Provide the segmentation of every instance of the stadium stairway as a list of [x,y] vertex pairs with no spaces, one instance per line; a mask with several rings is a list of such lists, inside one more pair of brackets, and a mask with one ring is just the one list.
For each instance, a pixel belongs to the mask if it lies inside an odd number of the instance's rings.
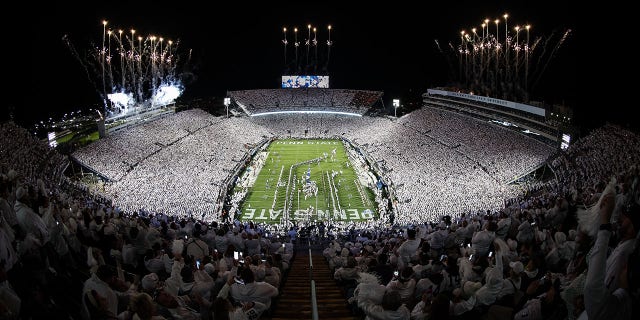
[[[289,271],[286,281],[280,289],[280,295],[270,316],[262,319],[278,320],[291,319],[312,319],[311,292],[309,265],[309,254],[307,250],[307,253],[301,252],[297,253]],[[339,287],[333,278],[327,262],[320,253],[312,253],[313,267],[313,276],[315,281],[318,312],[318,319],[351,320],[362,319],[354,314],[349,310],[344,291]]]

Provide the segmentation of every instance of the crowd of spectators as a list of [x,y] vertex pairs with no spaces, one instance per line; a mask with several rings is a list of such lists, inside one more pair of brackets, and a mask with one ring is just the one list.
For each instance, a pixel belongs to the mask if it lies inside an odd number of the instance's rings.
[[[482,122],[472,118],[438,109],[425,107],[410,114],[401,120],[404,125],[411,126],[414,130],[428,131],[425,134],[459,151],[470,158],[475,159],[498,180],[502,182],[509,182],[516,176],[528,171],[544,162],[556,149],[533,139],[525,137],[521,134],[486,122]],[[505,149],[516,152],[504,152]]]
[[294,111],[324,111],[343,112],[363,115],[383,96],[381,91],[354,90],[348,89],[304,88],[298,88],[294,89],[288,88],[286,89],[266,89],[248,90],[230,91],[229,94],[233,101],[245,111],[249,115],[271,112]]
[[[366,119],[370,123],[394,130],[374,130],[353,124],[345,128],[352,140],[367,141],[367,150],[374,155],[396,155],[396,159],[386,159],[392,173],[426,168],[410,166],[413,159],[443,156],[427,166],[462,161],[450,170],[461,178],[455,183],[431,170],[428,177],[456,191],[438,201],[450,206],[449,210],[418,206],[399,213],[395,225],[382,226],[373,221],[354,224],[331,221],[326,227],[329,244],[323,252],[356,315],[386,319],[503,318],[530,319],[630,319],[638,317],[638,232],[640,228],[640,143],[639,135],[610,124],[579,140],[551,161],[558,178],[533,192],[485,207],[455,211],[450,198],[464,203],[466,198],[494,196],[471,192],[487,191],[480,185],[463,189],[482,174],[471,161],[443,142],[413,129],[412,118],[400,122]],[[86,319],[165,319],[258,318],[269,311],[295,251],[296,226],[287,232],[275,226],[257,225],[251,222],[225,223],[191,214],[170,215],[164,211],[123,209],[113,199],[97,197],[70,183],[59,183],[64,158],[14,124],[6,123],[1,126],[0,183],[0,314],[7,319],[81,316]],[[136,180],[152,178],[141,172],[152,172],[169,177],[186,164],[195,172],[202,169],[185,161],[187,154],[212,143],[231,162],[245,152],[240,141],[257,140],[265,130],[257,128],[248,133],[245,119],[227,119],[191,132],[169,146],[149,156],[159,155],[152,168],[143,168]],[[426,182],[412,191],[435,198],[428,190]],[[140,184],[131,186],[141,197],[149,191]],[[400,151],[421,147],[414,158]],[[163,202],[157,198],[149,198],[151,204]],[[145,162],[137,166],[153,166]]]
[[[166,126],[167,121],[144,124],[186,133],[181,137],[164,138],[156,127],[148,136],[144,128],[118,132],[108,138],[79,150],[72,156],[107,176],[114,171],[114,181],[106,185],[101,195],[110,199],[126,213],[142,210],[173,215],[204,217],[207,221],[219,220],[220,203],[211,203],[226,187],[222,182],[232,174],[231,168],[248,154],[247,144],[256,144],[264,137],[307,137],[346,138],[358,145],[375,160],[383,159],[385,164],[380,175],[394,191],[394,208],[399,224],[414,219],[403,213],[419,212],[419,221],[433,221],[445,214],[458,214],[486,209],[496,210],[502,206],[505,199],[517,196],[522,191],[504,183],[542,164],[554,150],[538,142],[483,122],[476,122],[464,116],[432,108],[422,108],[394,122],[386,118],[331,115],[279,115],[250,118],[216,118],[200,111],[186,111],[162,119],[174,117],[191,127]],[[463,200],[456,196],[461,193],[470,195]],[[205,126],[193,128],[194,122]]]
[[225,224],[207,223],[200,219],[181,219],[161,214],[129,215],[69,184],[49,184],[40,179],[32,186],[21,172],[3,170],[0,182],[0,205],[1,211],[0,240],[0,315],[2,319],[76,318],[81,319],[210,319],[246,317],[256,319],[271,311],[271,300],[277,297],[295,251],[292,243],[284,232],[268,234],[262,226],[237,221]]
[[615,126],[607,125],[595,131],[553,162],[562,175],[543,190],[509,202],[498,212],[487,211],[455,217],[443,216],[439,222],[404,224],[401,229],[355,228],[348,237],[336,238],[324,251],[325,258],[334,271],[334,277],[343,290],[355,314],[372,319],[635,319],[639,313],[640,278],[636,275],[640,261],[638,242],[640,223],[640,142],[637,135]]

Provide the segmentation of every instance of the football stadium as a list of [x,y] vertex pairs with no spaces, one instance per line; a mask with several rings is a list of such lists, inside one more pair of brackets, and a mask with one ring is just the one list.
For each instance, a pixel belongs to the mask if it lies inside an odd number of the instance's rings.
[[391,106],[385,91],[334,87],[335,76],[327,68],[332,47],[331,26],[326,40],[311,25],[281,30],[285,69],[274,87],[227,90],[217,113],[195,101],[180,100],[185,88],[178,43],[154,36],[146,38],[102,22],[102,45],[91,45],[84,55],[72,50],[85,69],[95,71],[91,82],[100,97],[101,105],[34,128],[48,134],[44,138],[11,120],[0,122],[0,318],[5,319],[426,319],[629,319],[638,314],[640,207],[640,136],[632,129],[611,122],[585,133],[572,124],[573,110],[529,99],[529,68],[545,59],[547,44],[556,51],[571,33],[566,31],[559,37],[529,37],[530,25],[495,30],[509,19],[505,13],[489,31],[489,19],[471,33],[463,31],[452,51],[458,78],[455,84],[422,88],[418,105],[410,109],[394,98]]

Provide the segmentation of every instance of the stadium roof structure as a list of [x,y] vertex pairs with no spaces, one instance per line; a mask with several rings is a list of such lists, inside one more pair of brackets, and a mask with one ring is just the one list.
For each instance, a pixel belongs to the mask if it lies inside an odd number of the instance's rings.
[[287,113],[332,113],[348,115],[361,116],[368,112],[381,99],[383,92],[377,91],[342,89],[312,88],[288,88],[284,89],[263,89],[230,91],[228,94],[232,102],[250,116]]

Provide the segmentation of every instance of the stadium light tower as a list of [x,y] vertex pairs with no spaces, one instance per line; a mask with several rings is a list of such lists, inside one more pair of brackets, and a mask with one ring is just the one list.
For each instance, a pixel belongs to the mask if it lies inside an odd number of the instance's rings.
[[294,72],[297,72],[298,66],[298,51],[299,43],[297,40],[297,34],[298,30],[297,27],[294,27],[294,38],[295,56],[295,63],[296,71]]
[[286,34],[287,30],[287,29],[285,26],[283,29],[284,39],[282,41],[284,45],[284,57],[285,69],[286,67],[287,62],[286,55],[286,48],[288,43]]
[[331,32],[332,26],[330,25],[328,25],[328,32],[327,49],[327,59],[326,64],[327,68],[330,60],[330,50],[332,45],[331,36]]
[[393,99],[392,101],[392,105],[394,108],[394,117],[398,118],[397,117],[397,108],[400,107],[400,100],[398,99]]
[[311,33],[311,24],[308,24],[308,37],[306,41],[307,51],[306,62],[308,68],[309,65],[309,53],[311,41],[310,37]]
[[224,100],[224,104],[226,108],[227,119],[228,117],[229,119],[229,111],[230,99],[229,97],[225,97]]

